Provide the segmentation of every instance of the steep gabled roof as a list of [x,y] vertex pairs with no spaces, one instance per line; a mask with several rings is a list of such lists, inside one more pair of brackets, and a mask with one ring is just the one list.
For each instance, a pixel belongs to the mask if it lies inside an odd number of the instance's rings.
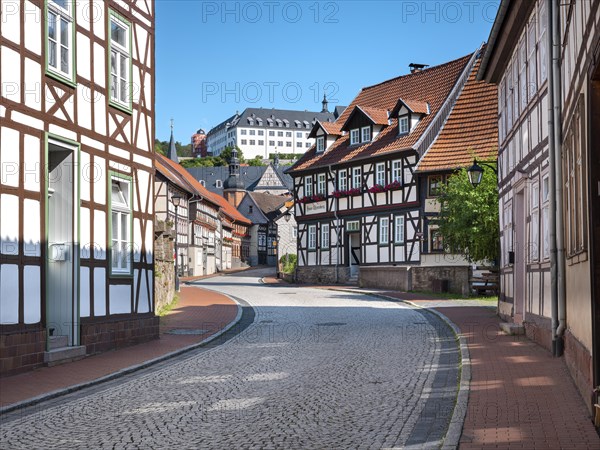
[[325,122],[317,121],[313,127],[309,135],[309,138],[316,138],[316,134],[319,128],[320,128],[328,135],[341,136],[342,134],[339,123]]
[[457,100],[451,113],[437,138],[425,153],[417,165],[417,172],[426,172],[457,169],[470,166],[473,162],[474,157],[481,161],[496,161],[498,152],[497,89],[495,85],[476,80],[477,73],[481,62],[481,58],[474,66],[466,84]]
[[392,120],[390,125],[383,128],[375,140],[371,142],[350,147],[348,135],[340,137],[327,152],[317,154],[315,146],[311,147],[287,173],[292,173],[350,161],[412,148],[434,119],[449,95],[472,56],[471,54],[455,60],[417,72],[398,77],[375,85],[363,88],[361,91],[335,123],[344,124],[356,105],[362,108],[373,108],[384,111],[393,109],[400,98],[418,99],[429,104],[430,114],[424,116],[410,133],[406,135],[398,136],[397,118]]
[[419,114],[429,114],[430,110],[428,103],[423,101],[410,99],[404,99],[400,98],[390,114],[390,116],[397,116],[402,106],[406,106],[407,109],[414,113]]
[[286,204],[286,202],[290,201],[291,197],[283,196],[276,196],[271,194],[265,193],[253,192],[249,192],[248,194],[263,213],[265,216],[271,220],[279,214],[279,210]]
[[387,126],[388,124],[388,111],[383,109],[368,107],[363,107],[356,105],[352,110],[341,127],[341,131],[350,131],[350,123],[356,115],[361,115],[367,118],[372,124],[376,125]]

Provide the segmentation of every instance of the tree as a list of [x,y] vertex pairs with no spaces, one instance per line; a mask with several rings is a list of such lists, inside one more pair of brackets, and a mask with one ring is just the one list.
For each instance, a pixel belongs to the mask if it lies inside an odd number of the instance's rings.
[[469,181],[467,170],[463,169],[449,177],[447,184],[441,187],[439,200],[441,204],[441,210],[438,220],[439,232],[442,237],[444,245],[450,252],[462,254],[470,261],[498,261],[499,251],[499,218],[497,177],[493,170],[485,169],[480,186],[473,187]]
[[[229,164],[233,147],[229,146],[224,149],[221,152],[219,156],[226,161],[227,164]],[[238,159],[241,164],[245,161],[244,156],[242,150],[238,147],[236,145],[237,155]]]
[[256,158],[247,161],[248,166],[264,166],[265,164],[264,165],[262,158],[259,156],[254,157]]

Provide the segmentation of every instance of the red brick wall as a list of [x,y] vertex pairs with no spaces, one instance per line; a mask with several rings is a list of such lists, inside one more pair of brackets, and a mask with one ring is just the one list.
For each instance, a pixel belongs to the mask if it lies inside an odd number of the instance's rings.
[[43,365],[46,340],[46,330],[42,328],[35,330],[24,330],[0,335],[0,376],[6,376],[30,370]]
[[89,355],[156,339],[159,337],[159,317],[150,316],[149,317],[125,319],[117,321],[113,320],[108,320],[104,322],[82,323],[81,328],[81,344],[86,346],[86,353]]

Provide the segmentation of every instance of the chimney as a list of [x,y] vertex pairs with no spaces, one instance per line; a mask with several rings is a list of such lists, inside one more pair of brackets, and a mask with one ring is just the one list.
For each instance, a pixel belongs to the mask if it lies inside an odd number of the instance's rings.
[[412,63],[409,65],[410,72],[413,73],[421,72],[424,68],[428,67],[430,66],[426,64]]

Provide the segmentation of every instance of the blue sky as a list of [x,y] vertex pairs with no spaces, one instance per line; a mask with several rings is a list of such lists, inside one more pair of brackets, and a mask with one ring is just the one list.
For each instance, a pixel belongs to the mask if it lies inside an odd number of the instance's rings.
[[323,91],[327,91],[331,109],[335,104],[347,105],[362,88],[409,72],[408,63],[440,64],[472,52],[487,40],[500,0],[462,1],[443,0],[353,1],[257,1],[241,2],[156,0],[156,138],[167,141],[170,131],[170,118],[175,120],[175,139],[187,144],[198,127],[208,130],[231,115],[248,107],[311,110],[320,110]]

